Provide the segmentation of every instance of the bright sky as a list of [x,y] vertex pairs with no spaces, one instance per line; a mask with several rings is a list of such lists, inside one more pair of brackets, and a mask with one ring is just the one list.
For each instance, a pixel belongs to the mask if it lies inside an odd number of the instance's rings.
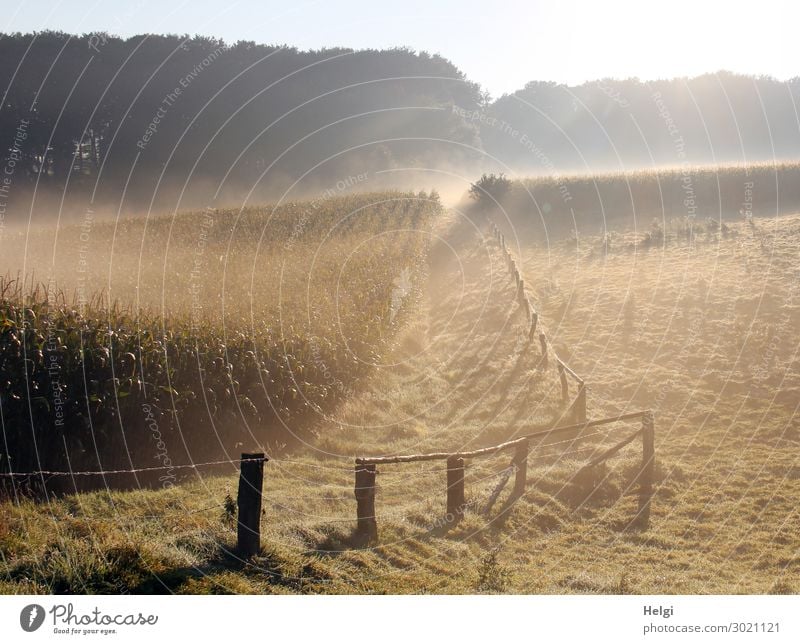
[[303,49],[342,46],[357,48],[383,48],[402,45],[443,55],[495,96],[521,88],[529,80],[551,80],[573,84],[605,77],[650,79],[697,74],[724,69],[736,72],[771,75],[783,80],[800,75],[796,42],[800,3],[795,0],[724,1],[696,0],[315,0],[227,0],[3,0],[4,9],[0,14],[0,32],[55,29],[73,33],[104,31],[124,36],[149,32],[215,36],[231,42],[242,39],[264,43],[293,45]]

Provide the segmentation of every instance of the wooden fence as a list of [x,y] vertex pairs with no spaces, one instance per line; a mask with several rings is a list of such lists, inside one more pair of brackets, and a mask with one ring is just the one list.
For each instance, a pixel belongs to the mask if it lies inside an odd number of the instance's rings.
[[653,414],[649,411],[639,411],[631,413],[539,431],[489,447],[468,451],[355,458],[355,495],[357,502],[357,535],[368,542],[377,541],[378,533],[375,506],[376,493],[377,465],[384,465],[441,460],[446,461],[447,482],[446,493],[446,510],[448,519],[457,522],[463,514],[463,509],[466,504],[464,483],[467,460],[492,455],[508,450],[514,450],[512,466],[516,474],[512,498],[517,498],[523,494],[526,486],[528,457],[533,440],[610,424],[635,420],[641,420],[641,427],[587,463],[580,471],[594,467],[612,457],[638,437],[642,437],[642,464],[638,477],[640,501],[638,519],[643,526],[648,525],[652,490],[655,452]]
[[[529,325],[527,338],[529,343],[535,342],[537,329],[540,346],[541,356],[539,364],[540,368],[546,368],[549,363],[548,355],[551,351],[557,364],[560,379],[563,403],[569,406],[572,420],[576,423],[582,423],[587,421],[586,404],[586,386],[584,380],[559,357],[554,350],[548,348],[547,336],[539,326],[539,315],[532,303],[525,289],[525,283],[517,263],[506,244],[505,237],[492,219],[487,216],[493,237],[497,242],[504,257],[509,271],[515,281],[516,289],[515,298],[525,314]],[[574,379],[578,386],[578,391],[574,400],[570,404],[568,376]]]

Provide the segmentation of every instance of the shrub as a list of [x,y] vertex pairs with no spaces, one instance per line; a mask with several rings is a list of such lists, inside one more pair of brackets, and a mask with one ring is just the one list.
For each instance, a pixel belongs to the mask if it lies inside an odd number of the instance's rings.
[[503,198],[508,194],[511,188],[512,182],[502,173],[498,175],[492,174],[483,174],[479,180],[470,186],[469,193],[470,198],[477,202],[482,207],[490,207],[502,202]]

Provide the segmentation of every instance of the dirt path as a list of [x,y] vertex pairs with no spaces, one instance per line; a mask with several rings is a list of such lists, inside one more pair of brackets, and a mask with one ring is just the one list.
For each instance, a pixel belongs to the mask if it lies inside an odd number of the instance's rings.
[[393,351],[379,363],[364,392],[345,404],[337,418],[341,428],[333,438],[324,439],[320,447],[329,454],[399,453],[440,449],[453,451],[506,439],[557,419],[560,413],[558,382],[554,369],[538,370],[539,347],[530,347],[526,339],[527,321],[515,301],[515,287],[495,243],[475,224],[449,212],[433,230],[426,285]]

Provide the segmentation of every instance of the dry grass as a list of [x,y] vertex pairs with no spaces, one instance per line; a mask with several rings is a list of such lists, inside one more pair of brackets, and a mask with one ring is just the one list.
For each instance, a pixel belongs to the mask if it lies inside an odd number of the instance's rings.
[[[766,592],[791,589],[800,592],[796,502],[800,489],[797,448],[800,443],[800,344],[800,297],[796,251],[800,242],[800,216],[756,220],[755,225],[733,224],[727,239],[707,231],[691,245],[671,237],[665,244],[641,249],[641,233],[618,238],[609,254],[603,254],[601,238],[588,238],[551,247],[549,255],[540,248],[525,249],[525,273],[540,276],[539,306],[557,317],[551,334],[590,385],[589,407],[594,414],[631,407],[652,407],[656,416],[658,458],[664,478],[656,494],[655,515],[650,531],[631,542],[628,537],[593,528],[585,543],[565,553],[567,562],[583,556],[588,562],[580,577],[598,586],[608,571],[627,571],[627,583],[638,592]],[[590,554],[604,542],[604,560]]]

